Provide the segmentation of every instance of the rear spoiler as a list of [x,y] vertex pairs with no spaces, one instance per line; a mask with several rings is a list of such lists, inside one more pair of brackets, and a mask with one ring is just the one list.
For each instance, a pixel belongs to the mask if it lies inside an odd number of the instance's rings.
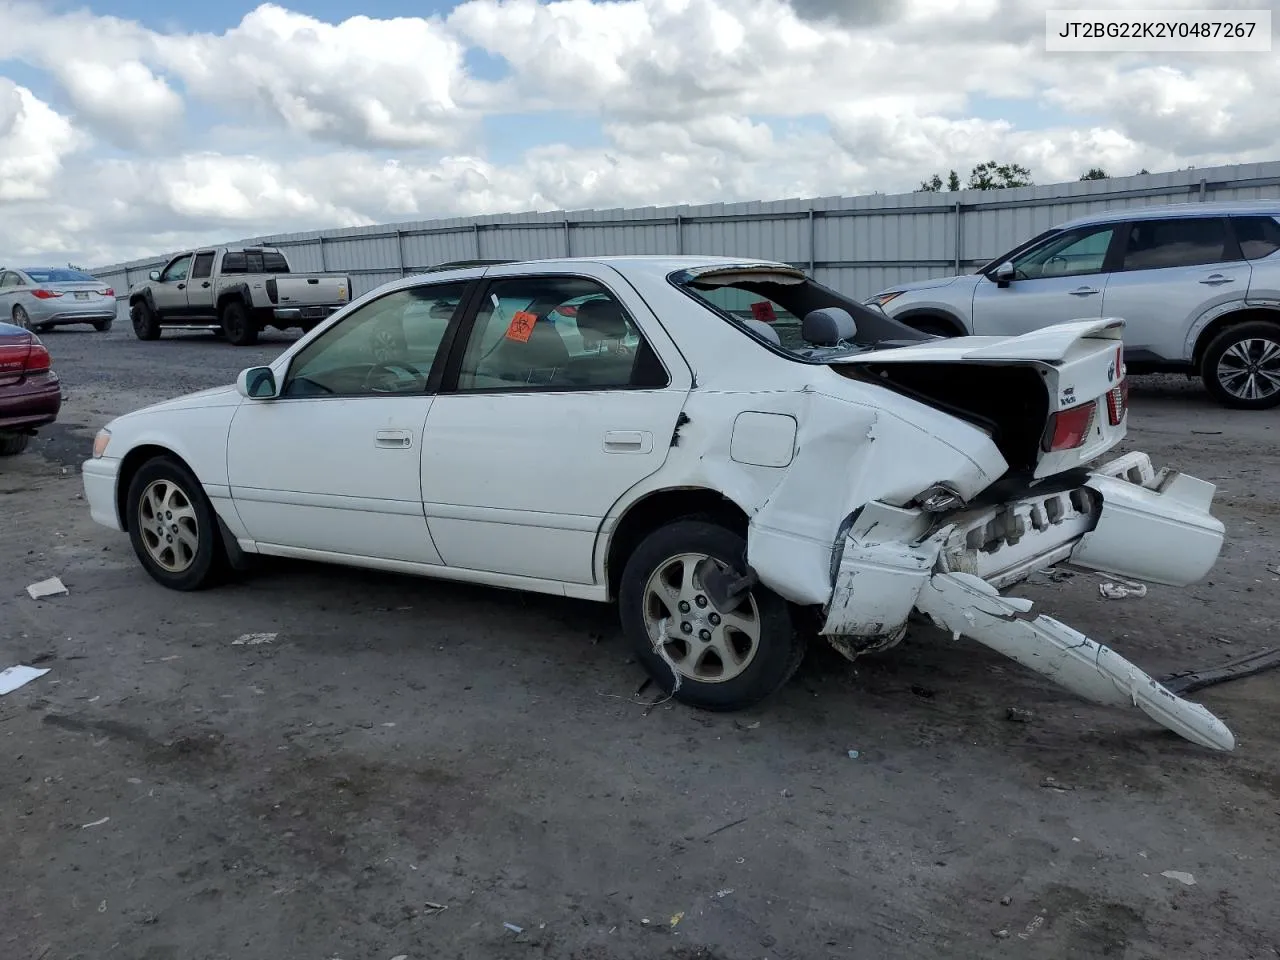
[[1013,337],[985,336],[972,336],[932,341],[911,346],[872,351],[857,355],[832,359],[827,363],[869,365],[947,361],[958,362],[1039,362],[1056,366],[1068,361],[1072,347],[1081,340],[1122,341],[1125,321],[1119,317],[1062,322]]

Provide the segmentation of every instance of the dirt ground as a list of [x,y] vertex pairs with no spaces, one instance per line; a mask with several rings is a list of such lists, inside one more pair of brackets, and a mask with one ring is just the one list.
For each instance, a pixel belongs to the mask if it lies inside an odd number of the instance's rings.
[[[716,715],[632,699],[644,677],[624,646],[612,607],[300,563],[272,563],[246,582],[193,596],[166,592],[142,573],[125,538],[90,522],[77,473],[96,429],[112,416],[159,399],[231,380],[238,369],[274,357],[288,336],[239,350],[202,333],[138,343],[123,322],[108,336],[75,329],[45,335],[70,395],[61,420],[20,457],[0,461],[0,665],[38,662],[51,672],[0,700],[0,954],[18,960],[119,957],[143,960],[391,960],[395,957],[738,960],[846,957],[1259,958],[1280,955],[1280,914],[1274,906],[1280,807],[1280,670],[1196,694],[1236,731],[1238,750],[1223,756],[1184,742],[1136,712],[1092,706],[979,646],[922,628],[893,651],[855,666],[816,646],[795,680],[775,699],[743,715]],[[1276,643],[1280,549],[1280,413],[1229,413],[1211,405],[1197,384],[1174,377],[1137,382],[1129,445],[1219,484],[1217,507],[1230,537],[1212,577],[1188,591],[1154,587],[1145,599],[1102,600],[1092,575],[1020,587],[1048,610],[1158,674],[1214,664]],[[56,574],[70,594],[32,602],[25,585]],[[250,632],[278,632],[272,644],[233,645]],[[1007,720],[1009,707],[1032,711],[1030,723]],[[1189,872],[1194,886],[1161,874]]]

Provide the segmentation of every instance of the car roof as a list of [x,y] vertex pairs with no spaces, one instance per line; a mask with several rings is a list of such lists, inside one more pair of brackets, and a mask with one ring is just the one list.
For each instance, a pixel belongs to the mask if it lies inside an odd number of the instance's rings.
[[1203,217],[1219,217],[1227,215],[1249,215],[1280,216],[1280,200],[1259,200],[1199,202],[1187,202],[1112,209],[1084,216],[1060,223],[1056,226],[1063,229],[1100,223],[1158,218]]

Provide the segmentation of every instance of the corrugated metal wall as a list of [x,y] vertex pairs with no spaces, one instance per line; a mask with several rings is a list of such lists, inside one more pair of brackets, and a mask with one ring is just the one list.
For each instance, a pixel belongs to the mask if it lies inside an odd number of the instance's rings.
[[[1181,171],[1108,180],[1061,183],[1008,190],[861,196],[673,207],[517,214],[403,223],[251,238],[284,249],[295,271],[340,271],[351,275],[356,294],[446,261],[482,258],[538,258],[619,254],[695,254],[749,256],[788,262],[804,268],[822,282],[862,299],[898,282],[947,275],[975,267],[1059,222],[1111,208],[1188,201],[1280,198],[1280,162]],[[123,290],[167,261],[172,253],[154,258],[95,269],[94,274]]]

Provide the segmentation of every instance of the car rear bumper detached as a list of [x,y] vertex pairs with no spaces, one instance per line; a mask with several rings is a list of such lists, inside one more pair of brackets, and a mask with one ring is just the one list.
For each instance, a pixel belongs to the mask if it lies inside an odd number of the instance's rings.
[[1124,658],[1049,617],[1030,615],[1031,601],[1000,596],[999,590],[1059,562],[1158,584],[1185,586],[1200,580],[1215,564],[1224,539],[1224,525],[1209,513],[1215,485],[1167,469],[1156,472],[1146,454],[1134,453],[1113,460],[1089,475],[1083,486],[937,519],[919,511],[871,503],[855,519],[839,554],[834,587],[822,630],[842,652],[878,649],[900,638],[913,611],[923,613],[954,635],[967,635],[1048,676],[1079,695],[1107,705],[1132,704],[1189,740],[1218,749],[1231,750],[1235,742],[1229,730],[1204,708],[1178,698]]
[[82,467],[82,482],[86,501],[89,505],[91,518],[96,522],[117,531],[124,530],[119,515],[117,500],[117,483],[122,461],[116,458],[102,457],[86,460]]

